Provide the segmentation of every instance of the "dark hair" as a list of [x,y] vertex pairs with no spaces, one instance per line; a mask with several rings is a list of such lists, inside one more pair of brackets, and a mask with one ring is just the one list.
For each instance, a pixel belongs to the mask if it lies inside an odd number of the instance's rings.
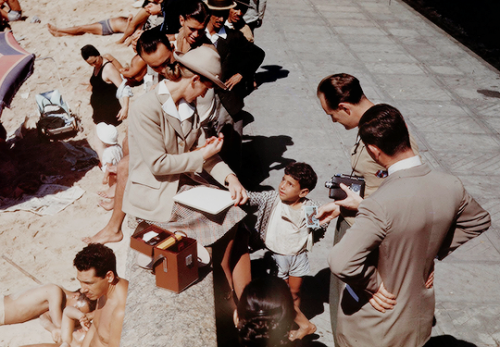
[[165,45],[168,50],[172,51],[171,45],[166,35],[161,32],[158,27],[151,29],[143,32],[137,42],[136,49],[138,55],[142,56],[143,53],[150,54],[156,52],[157,48],[160,43]]
[[[166,35],[160,31],[160,27],[156,27],[142,33],[136,44],[136,48],[137,54],[142,58],[143,53],[150,54],[156,52],[159,44],[163,44],[172,53],[172,47]],[[172,64],[168,64],[168,68],[164,77],[175,82],[181,78],[181,73],[179,68],[179,64],[176,60]]]
[[75,257],[73,264],[77,269],[79,271],[87,271],[94,268],[97,277],[104,278],[109,271],[112,271],[115,277],[117,277],[116,266],[116,257],[112,250],[106,246],[98,243],[91,243],[80,251]]
[[101,55],[100,54],[99,51],[92,45],[86,45],[81,48],[81,53],[82,57],[85,61],[91,57],[94,56],[96,57]]
[[237,311],[239,319],[238,325],[239,337],[245,347],[270,347],[286,345],[290,343],[288,336],[290,330],[296,314],[294,308],[293,299],[289,288],[284,280],[275,277],[268,276],[255,279],[246,286],[238,304]]
[[96,308],[97,300],[91,300],[85,295],[87,294],[82,293],[81,290],[78,290],[79,296],[77,300],[77,301],[84,302],[88,305],[89,309],[89,312],[91,312],[95,310]]
[[411,148],[409,137],[409,133],[403,117],[399,111],[392,106],[385,104],[374,105],[364,113],[359,122],[359,134],[361,139],[366,145],[370,144],[376,146],[386,154],[390,156],[407,149]]
[[314,189],[317,183],[317,175],[310,165],[305,163],[299,162],[294,162],[286,166],[284,173],[291,176],[293,178],[298,181],[301,189],[307,188],[310,192]]
[[337,110],[340,102],[347,102],[353,104],[358,104],[364,95],[362,88],[361,88],[359,80],[355,77],[345,73],[340,73],[326,77],[320,82],[317,88],[317,95],[323,94],[327,105],[332,110]]
[[207,23],[210,16],[209,10],[207,6],[203,1],[197,0],[192,0],[190,1],[185,1],[182,8],[180,15],[186,20],[190,19],[194,19],[200,23],[205,24]]

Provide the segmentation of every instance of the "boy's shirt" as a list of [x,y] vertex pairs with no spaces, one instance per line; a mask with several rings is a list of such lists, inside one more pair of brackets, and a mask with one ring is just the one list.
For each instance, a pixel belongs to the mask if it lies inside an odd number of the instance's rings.
[[[277,191],[267,191],[263,192],[248,192],[249,199],[248,204],[251,206],[258,206],[255,229],[259,232],[260,237],[269,249],[277,253],[288,255],[293,254],[297,254],[305,248],[307,243],[308,248],[312,247],[312,234],[310,229],[306,227],[304,207],[313,205],[320,206],[320,204],[306,198],[303,203],[301,210],[301,216],[300,223],[293,223],[293,219],[287,205],[282,203]],[[295,224],[296,233],[282,233],[279,228],[273,227],[275,218],[271,218],[275,213],[283,218],[279,221],[288,224],[286,231]],[[323,231],[327,231],[328,223],[319,226]],[[280,247],[293,249],[294,251],[290,252],[280,248]],[[272,235],[276,231],[279,233],[279,237]],[[280,205],[284,206],[286,210],[283,209]],[[299,239],[304,241],[300,244]],[[288,244],[298,244],[294,246]]]
[[[265,243],[267,248],[276,253],[284,255],[295,255],[300,253],[306,249],[306,245],[308,244],[312,246],[312,235],[306,224],[305,215],[303,207],[295,211],[290,206],[285,204],[279,198],[277,203],[271,214],[266,234]],[[294,215],[297,211],[299,215],[298,221]]]

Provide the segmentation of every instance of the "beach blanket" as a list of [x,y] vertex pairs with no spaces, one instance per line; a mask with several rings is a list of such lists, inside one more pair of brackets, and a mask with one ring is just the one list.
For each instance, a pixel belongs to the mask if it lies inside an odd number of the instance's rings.
[[22,210],[32,212],[39,215],[54,215],[61,211],[78,199],[86,192],[78,186],[69,187],[55,184],[42,184],[35,195],[25,195],[20,199],[6,199],[0,200],[0,213],[7,212],[12,212]]

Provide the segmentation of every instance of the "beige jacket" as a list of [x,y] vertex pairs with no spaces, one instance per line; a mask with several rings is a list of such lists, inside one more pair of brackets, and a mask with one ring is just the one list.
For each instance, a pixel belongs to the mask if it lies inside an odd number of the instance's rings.
[[171,95],[166,94],[158,95],[159,84],[155,89],[147,93],[133,103],[129,115],[129,143],[130,153],[129,176],[125,191],[123,206],[123,211],[133,216],[152,221],[163,222],[169,221],[174,202],[172,198],[178,192],[180,175],[186,173],[199,182],[203,180],[197,174],[205,170],[223,185],[227,176],[233,172],[217,155],[204,162],[201,151],[191,151],[197,147],[203,145],[206,139],[197,113],[192,117],[184,121],[189,123],[184,132],[180,121],[166,113],[161,107]]
[[[407,347],[423,346],[430,337],[435,304],[434,289],[426,289],[425,284],[436,256],[441,259],[465,242],[488,229],[491,223],[490,215],[466,192],[459,178],[432,170],[425,164],[409,169],[397,171],[386,178],[378,190],[361,203],[355,222],[342,239],[330,252],[328,260],[332,272],[343,281],[350,285],[359,298],[358,303],[344,288],[339,307],[337,329],[337,336],[340,346]],[[395,308],[382,313],[374,309],[367,301],[371,294],[376,292],[383,281],[388,291],[398,296]]]

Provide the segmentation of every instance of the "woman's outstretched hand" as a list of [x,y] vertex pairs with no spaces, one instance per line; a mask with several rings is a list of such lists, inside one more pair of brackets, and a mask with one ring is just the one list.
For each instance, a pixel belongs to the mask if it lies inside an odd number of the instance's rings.
[[231,174],[226,177],[225,181],[227,182],[229,191],[230,191],[231,197],[234,201],[234,206],[241,205],[245,204],[247,202],[248,198],[245,188],[243,187],[238,179],[234,174]]

